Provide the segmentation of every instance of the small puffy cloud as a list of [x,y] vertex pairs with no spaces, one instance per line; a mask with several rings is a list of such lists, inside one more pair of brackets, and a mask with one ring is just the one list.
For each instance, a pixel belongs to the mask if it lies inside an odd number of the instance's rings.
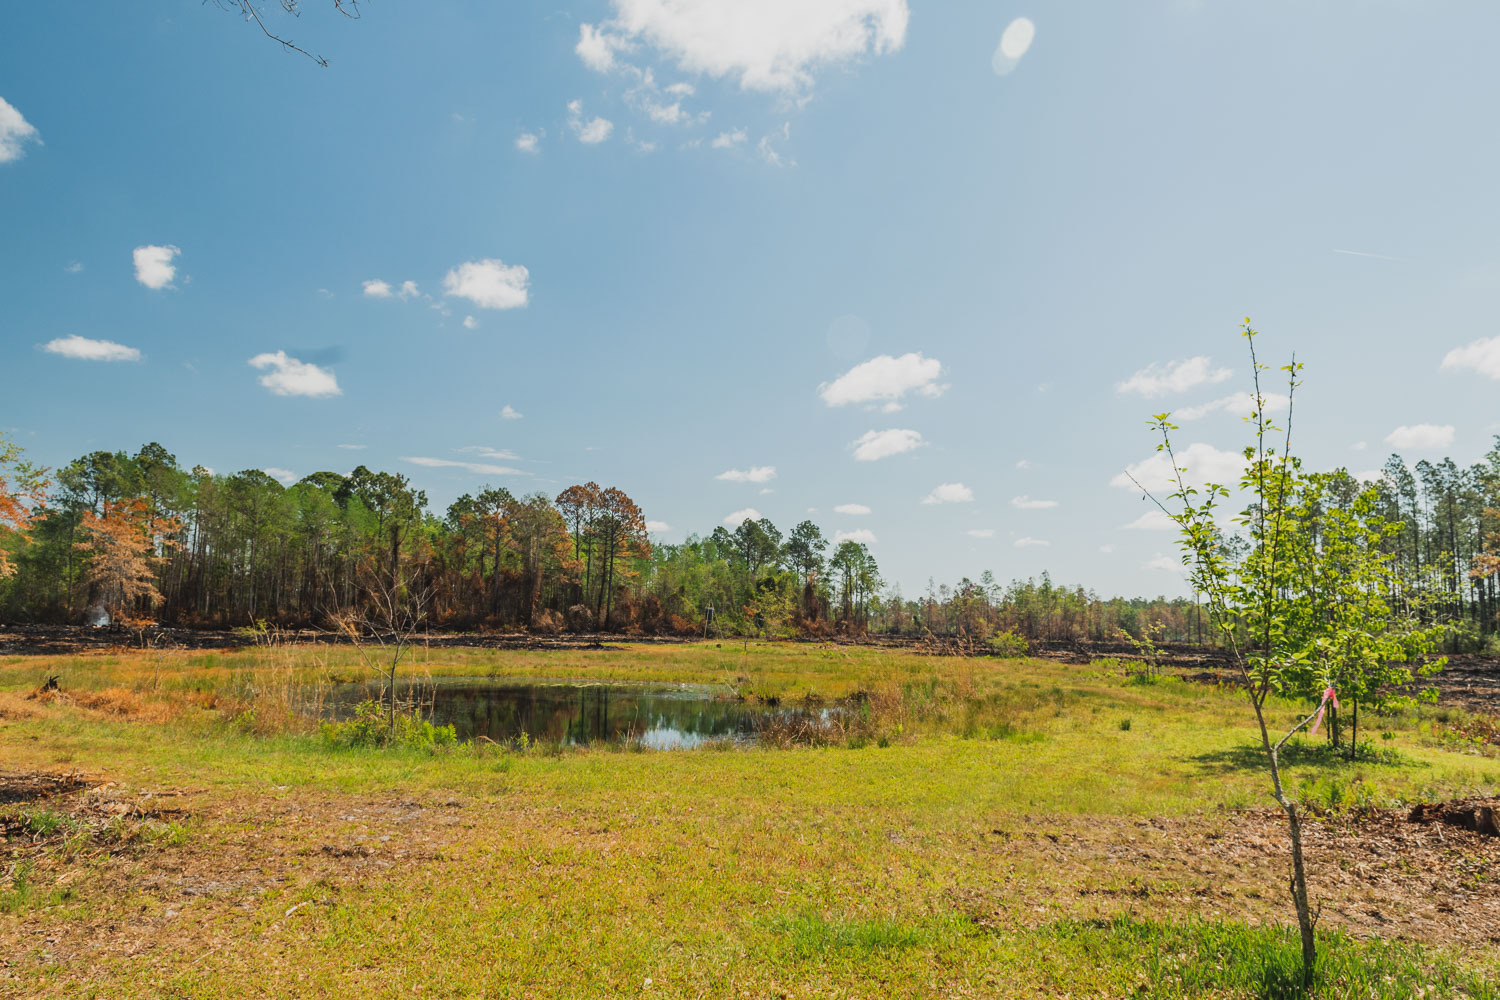
[[745,508],[733,512],[723,518],[723,524],[732,527],[737,527],[746,520],[761,520],[762,516],[759,511],[753,508]]
[[846,541],[850,541],[866,545],[875,544],[878,540],[874,533],[868,529],[858,529],[850,531],[836,531],[834,535],[835,545]]
[[995,529],[991,528],[979,528],[977,529],[969,529],[966,533],[971,537],[985,539],[994,537],[995,533]]
[[401,461],[428,468],[458,468],[475,474],[496,475],[528,475],[524,470],[493,464],[419,456],[402,456]]
[[961,483],[956,482],[941,484],[922,500],[922,504],[931,504],[973,502],[974,498],[973,490]]
[[901,400],[909,391],[932,397],[940,396],[947,387],[936,382],[942,373],[942,364],[936,359],[928,358],[919,353],[909,353],[898,357],[882,355],[857,365],[833,381],[819,386],[819,395],[828,406],[835,407],[851,404]]
[[883,431],[869,431],[851,444],[855,459],[861,461],[872,461],[913,450],[925,444],[919,432],[908,429],[891,429]]
[[899,50],[904,43],[909,16],[906,0],[758,0],[753,5],[736,0],[698,0],[688,3],[653,0],[614,0],[615,18],[598,26],[583,23],[575,51],[586,66],[599,72],[628,71],[640,77],[642,71],[616,58],[619,53],[639,47],[649,47],[653,56],[673,62],[682,72],[735,80],[741,89],[792,95],[810,88],[817,68],[847,64],[868,54],[881,55]]
[[1026,495],[1016,496],[1011,501],[1011,505],[1019,509],[1048,509],[1057,507],[1060,503],[1056,500],[1044,499],[1033,499]]
[[488,258],[463,263],[448,272],[443,282],[446,295],[467,299],[481,308],[499,310],[524,307],[528,304],[529,290],[529,270],[522,265],[505,265],[502,260]]
[[378,279],[371,279],[362,282],[363,294],[367,297],[384,299],[393,296],[392,287],[386,281]]
[[1359,441],[1351,445],[1351,449],[1358,452],[1366,450],[1367,446],[1367,442],[1363,441]]
[[734,482],[765,483],[776,477],[776,470],[774,466],[751,467],[747,470],[731,469],[716,475],[715,480]]
[[155,290],[171,287],[176,271],[174,260],[181,252],[178,247],[171,245],[144,245],[134,248],[132,253],[136,280],[146,287]]
[[1116,549],[1116,545],[1112,543],[1109,543],[1099,546],[1098,551],[1102,554],[1112,554]]
[[478,325],[477,319],[471,315],[466,315],[462,322],[463,327],[470,330],[476,329]]
[[616,68],[615,52],[628,49],[630,45],[628,39],[601,29],[584,22],[580,27],[580,37],[574,51],[589,69],[606,74]]
[[296,482],[297,476],[292,472],[288,470],[276,467],[265,467],[262,471],[283,484],[288,486]]
[[[1245,466],[1243,455],[1236,452],[1220,450],[1206,443],[1196,442],[1177,452],[1178,462],[1184,472],[1184,479],[1189,485],[1200,486],[1208,482],[1229,485],[1236,483]],[[1175,489],[1176,483],[1171,462],[1165,452],[1157,452],[1148,458],[1130,465],[1110,480],[1112,486],[1136,490],[1137,483],[1151,491]]]
[[711,148],[718,149],[730,148],[744,143],[747,139],[747,130],[743,127],[722,132],[710,141]]
[[70,261],[64,269],[66,273],[73,274],[81,273],[85,269],[83,264],[79,261]]
[[1210,357],[1199,356],[1183,360],[1166,363],[1156,363],[1138,371],[1116,386],[1117,391],[1151,398],[1182,391],[1204,384],[1219,383],[1232,377],[1232,371],[1225,368],[1213,368]]
[[523,418],[523,414],[518,411],[509,404],[504,405],[500,414],[501,419],[508,420],[518,420]]
[[759,491],[759,495],[766,495],[773,494],[775,491],[771,488],[763,488]]
[[1131,530],[1160,531],[1174,531],[1180,526],[1169,516],[1160,510],[1149,510],[1130,523],[1122,526],[1126,529]]
[[1445,356],[1440,366],[1442,370],[1470,370],[1493,379],[1500,380],[1500,336],[1478,339],[1465,346],[1450,350]]
[[1179,558],[1158,553],[1141,565],[1143,569],[1154,571],[1162,571],[1182,575],[1186,575],[1186,569]]
[[1020,459],[1015,464],[1015,468],[1019,470],[1029,470],[1034,465],[1029,459]]
[[1455,427],[1450,425],[1418,424],[1398,427],[1385,437],[1385,441],[1394,447],[1401,449],[1429,450],[1449,447],[1453,442],[1455,434]]
[[[1199,405],[1180,408],[1172,411],[1172,417],[1177,421],[1185,422],[1199,419],[1213,412],[1224,412],[1243,417],[1256,411],[1256,400],[1254,394],[1249,392],[1239,392]],[[1263,393],[1261,397],[1266,414],[1285,412],[1290,404],[1289,396],[1277,393]]]
[[872,512],[870,507],[862,504],[856,504],[852,503],[837,505],[833,508],[835,512],[846,515],[855,516],[859,516],[868,515]]
[[1023,537],[1016,540],[1013,544],[1015,548],[1042,547],[1050,547],[1050,541],[1029,537]]
[[1025,17],[1018,17],[1009,23],[1003,33],[992,58],[992,71],[998,75],[1005,75],[1014,70],[1029,49],[1034,39],[1035,27],[1032,21]]
[[405,300],[416,297],[420,294],[417,284],[413,281],[407,280],[402,282],[398,294],[401,299]]
[[78,360],[101,361],[138,361],[142,358],[140,350],[110,341],[85,338],[77,334],[51,340],[42,347],[45,351]]
[[536,133],[524,132],[515,141],[515,147],[520,151],[534,154],[539,152],[539,146],[540,138]]
[[567,123],[581,143],[588,144],[598,144],[607,140],[613,130],[613,122],[597,116],[588,121],[583,121],[581,101],[575,99],[568,104],[569,119]]
[[22,115],[16,108],[0,96],[0,163],[12,162],[24,156],[25,144],[31,142],[42,144],[37,130]]
[[267,371],[258,381],[275,394],[285,396],[330,397],[342,394],[333,373],[314,364],[304,362],[289,356],[283,350],[254,356],[248,363],[254,368]]
[[671,526],[667,522],[656,520],[647,520],[645,523],[646,530],[651,534],[659,534],[667,532],[671,530]]

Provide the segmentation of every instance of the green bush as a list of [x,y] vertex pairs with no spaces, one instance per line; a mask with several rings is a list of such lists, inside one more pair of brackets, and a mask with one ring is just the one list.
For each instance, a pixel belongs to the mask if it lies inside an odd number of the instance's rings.
[[994,655],[1007,658],[1023,658],[1029,654],[1029,646],[1025,638],[1013,630],[1006,630],[995,635],[989,640],[988,645]]
[[412,715],[397,715],[392,727],[383,709],[372,701],[366,700],[357,705],[353,718],[342,722],[323,722],[318,733],[323,744],[331,748],[379,748],[392,747],[433,751],[451,749],[458,744],[454,726],[436,726],[428,720]]

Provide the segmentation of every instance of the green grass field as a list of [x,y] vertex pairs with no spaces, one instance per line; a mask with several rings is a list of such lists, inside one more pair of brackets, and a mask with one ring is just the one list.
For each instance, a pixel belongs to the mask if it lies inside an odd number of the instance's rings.
[[[1174,679],[1128,684],[1119,665],[928,657],[852,647],[710,643],[582,652],[418,651],[406,674],[711,683],[745,697],[840,699],[860,692],[866,725],[835,746],[638,752],[617,748],[330,749],[286,708],[318,683],[364,676],[352,650],[305,648],[0,660],[0,777],[81,772],[89,787],[63,796],[0,803],[8,834],[0,886],[0,994],[37,997],[484,996],[492,997],[1293,996],[1297,954],[1285,886],[1284,827],[1270,807],[1248,708],[1236,692]],[[1500,762],[1443,736],[1430,711],[1365,722],[1377,759],[1345,764],[1310,743],[1293,755],[1288,785],[1330,815],[1309,840],[1313,896],[1323,904],[1323,997],[1495,996],[1499,967],[1489,937],[1500,923],[1500,850],[1475,835],[1369,826],[1358,808],[1497,793]],[[28,697],[48,675],[60,676],[61,696]]]

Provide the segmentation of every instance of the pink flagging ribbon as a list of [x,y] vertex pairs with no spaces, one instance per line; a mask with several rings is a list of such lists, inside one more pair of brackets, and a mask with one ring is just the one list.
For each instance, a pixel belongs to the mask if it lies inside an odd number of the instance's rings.
[[1326,707],[1331,702],[1336,711],[1341,709],[1334,687],[1330,686],[1325,689],[1309,735],[1316,735],[1323,719]]

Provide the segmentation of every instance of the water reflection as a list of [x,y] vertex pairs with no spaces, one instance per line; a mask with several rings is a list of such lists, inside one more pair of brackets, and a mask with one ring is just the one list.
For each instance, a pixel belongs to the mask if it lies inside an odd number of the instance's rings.
[[[466,678],[438,678],[414,688],[400,686],[401,697],[412,695],[435,725],[453,725],[461,741],[483,737],[500,742],[515,739],[523,733],[534,740],[570,745],[634,740],[651,749],[690,748],[711,740],[752,740],[765,709],[724,698],[722,689],[691,685],[649,685],[542,683]],[[328,701],[336,717],[348,717],[360,700],[380,698],[379,682],[338,685]]]

